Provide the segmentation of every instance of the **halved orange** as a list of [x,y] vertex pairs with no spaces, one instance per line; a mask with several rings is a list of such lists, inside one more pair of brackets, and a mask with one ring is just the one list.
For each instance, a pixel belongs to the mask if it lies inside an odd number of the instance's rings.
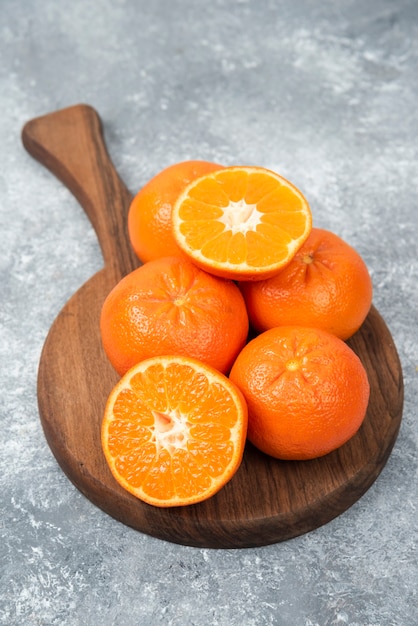
[[237,280],[259,280],[272,276],[289,262],[308,237],[312,227],[312,216],[308,202],[297,188],[277,173],[261,167],[235,166],[211,172],[191,182],[180,195],[174,205],[172,215],[173,233],[179,247],[199,266],[216,275]]
[[122,487],[144,502],[161,507],[181,506],[196,503],[211,497],[231,479],[242,461],[247,429],[247,408],[241,392],[224,374],[194,359],[180,356],[159,356],[142,361],[129,370],[121,379],[109,396],[102,424],[102,446],[106,460],[115,479]]

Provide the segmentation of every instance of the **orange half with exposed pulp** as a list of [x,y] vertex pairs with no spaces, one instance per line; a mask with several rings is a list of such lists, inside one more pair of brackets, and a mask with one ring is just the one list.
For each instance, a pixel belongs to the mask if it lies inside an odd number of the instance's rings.
[[191,182],[175,202],[172,215],[173,233],[178,246],[200,267],[216,275],[236,280],[259,280],[272,276],[289,262],[308,237],[312,227],[312,217],[309,205],[302,193],[291,183],[273,171],[261,167],[235,166],[211,172]]
[[245,444],[247,427],[247,408],[241,392],[225,375],[197,360],[180,356],[159,356],[138,363],[124,375],[109,396],[102,424],[102,448],[112,474],[122,487],[144,502],[160,507],[181,506],[196,503],[211,497],[231,479],[241,464]]

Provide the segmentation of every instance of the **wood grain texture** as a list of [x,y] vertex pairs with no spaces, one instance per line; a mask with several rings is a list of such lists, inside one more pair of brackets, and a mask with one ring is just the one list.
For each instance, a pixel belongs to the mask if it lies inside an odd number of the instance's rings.
[[100,119],[95,110],[86,105],[78,105],[29,121],[22,130],[22,139],[27,151],[59,178],[77,198],[89,217],[96,231],[104,257],[104,267],[76,292],[58,315],[46,339],[40,360],[38,376],[38,399],[41,422],[49,445],[63,471],[82,493],[96,505],[118,520],[142,532],[169,541],[192,546],[220,548],[237,548],[259,546],[286,540],[319,527],[343,512],[362,496],[381,472],[396,440],[401,421],[403,402],[403,378],[397,351],[387,326],[374,306],[362,327],[348,342],[363,361],[370,379],[371,395],[367,416],[359,432],[339,450],[319,459],[301,462],[276,461],[247,444],[242,465],[232,480],[210,500],[191,506],[161,509],[143,503],[125,491],[115,482],[108,469],[100,446],[100,427],[106,399],[119,378],[108,362],[101,345],[99,319],[102,303],[109,292],[120,278],[139,264],[129,244],[127,233],[127,214],[131,196],[112,165],[104,143]]

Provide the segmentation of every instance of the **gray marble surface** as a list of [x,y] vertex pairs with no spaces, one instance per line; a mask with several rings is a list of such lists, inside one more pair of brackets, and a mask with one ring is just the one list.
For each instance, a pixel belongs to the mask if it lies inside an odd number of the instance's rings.
[[[1,561],[0,622],[6,626],[174,625],[253,626],[417,626],[417,572],[418,224],[418,3],[414,0],[321,0],[212,0],[104,0],[60,2],[53,0],[0,0],[0,196],[1,244],[0,259]],[[267,166],[290,178],[305,193],[313,210],[315,224],[335,231],[358,249],[368,264],[374,283],[374,302],[390,327],[403,365],[406,398],[401,430],[389,461],[377,481],[357,503],[331,523],[299,538],[258,549],[230,550],[197,549],[164,542],[129,529],[101,512],[73,487],[57,465],[44,438],[37,409],[36,378],[41,349],[51,323],[71,294],[103,266],[101,253],[87,217],[67,190],[24,151],[19,137],[22,126],[30,118],[80,102],[92,104],[102,117],[108,149],[121,176],[133,193],[164,166],[189,158]]]

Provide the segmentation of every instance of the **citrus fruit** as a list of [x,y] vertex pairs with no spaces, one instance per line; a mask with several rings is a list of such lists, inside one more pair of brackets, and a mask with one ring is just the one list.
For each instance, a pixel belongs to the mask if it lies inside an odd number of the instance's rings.
[[308,238],[288,265],[271,278],[254,283],[242,282],[240,287],[245,299],[251,325],[259,332],[278,326],[289,325],[299,325],[320,328],[332,333],[345,340],[355,333],[361,325],[369,312],[372,301],[372,282],[366,264],[358,253],[347,243],[334,233],[321,229],[313,228]]
[[229,371],[236,356],[246,342],[248,331],[248,318],[243,297],[235,283],[213,276],[198,268],[184,257],[163,257],[147,263],[127,275],[114,287],[105,300],[101,310],[100,327],[103,347],[114,368],[121,375],[141,360],[157,355],[172,354],[194,357],[225,373]]
[[150,504],[162,507],[186,505],[201,501],[213,495],[231,479],[241,463],[245,443],[247,423],[247,409],[241,393],[224,375],[198,361],[186,357],[164,356],[145,360],[130,369],[121,379],[109,396],[102,424],[102,446],[106,460],[114,477],[121,486],[138,498]]
[[164,256],[177,255],[182,254],[175,241],[172,232],[171,214],[174,202],[190,181],[223,166],[214,163],[196,160],[191,160],[178,163],[165,168],[151,179],[135,196],[130,206],[128,214],[128,231],[131,244],[138,257],[144,262]]
[[247,344],[237,358],[230,372],[230,378],[242,392],[248,404],[248,439],[260,450],[273,457],[288,460],[305,460],[322,456],[338,448],[346,442],[357,432],[365,417],[370,393],[367,374],[359,358],[347,344],[334,335],[318,329],[288,326],[273,328],[259,335]]
[[205,175],[191,182],[179,196],[173,207],[172,219],[174,237],[180,248],[199,266],[216,275],[237,280],[258,280],[272,275],[289,262],[308,236],[312,221],[310,208],[302,193],[280,175],[261,167],[236,166],[224,168]]

